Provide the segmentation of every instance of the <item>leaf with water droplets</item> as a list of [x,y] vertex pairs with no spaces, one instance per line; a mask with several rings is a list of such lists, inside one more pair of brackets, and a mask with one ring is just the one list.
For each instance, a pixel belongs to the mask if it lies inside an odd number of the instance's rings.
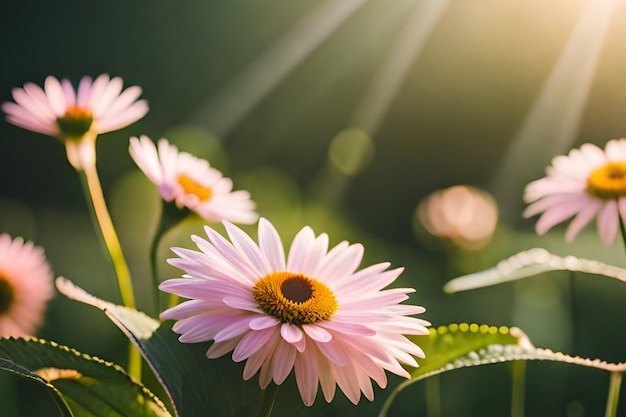
[[417,335],[409,337],[424,350],[426,357],[418,362],[420,366],[409,370],[412,382],[447,371],[466,367],[521,360],[544,360],[568,363],[600,369],[612,372],[621,372],[626,371],[626,363],[611,363],[597,359],[589,359],[576,357],[546,349],[535,347],[523,331],[515,327],[493,326],[463,323],[443,326],[430,330],[429,335]]
[[579,258],[572,256],[560,257],[541,248],[534,248],[519,253],[499,262],[495,267],[482,271],[458,277],[445,284],[444,292],[451,293],[479,288],[530,277],[545,272],[563,270],[587,273],[606,276],[626,282],[626,269],[621,268],[594,260]]

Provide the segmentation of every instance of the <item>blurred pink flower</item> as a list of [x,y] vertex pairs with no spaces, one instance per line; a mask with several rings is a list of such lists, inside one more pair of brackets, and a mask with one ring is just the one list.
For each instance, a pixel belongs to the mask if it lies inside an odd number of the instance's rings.
[[158,149],[148,136],[143,135],[139,138],[133,136],[130,141],[129,153],[139,167],[152,182],[156,184],[163,199],[168,202],[174,201],[179,208],[186,207],[195,212],[207,221],[216,222],[227,220],[235,223],[252,224],[259,218],[255,211],[255,204],[250,198],[250,194],[245,190],[232,191],[233,183],[231,179],[224,177],[221,172],[211,167],[208,161],[196,157],[186,152],[180,152],[176,146],[170,144],[164,137],[158,141]]
[[8,234],[2,233],[0,237],[0,337],[16,337],[33,335],[42,322],[47,302],[53,296],[52,272],[47,262],[42,248],[34,246],[32,242],[25,243],[21,237],[12,240]]
[[573,240],[586,225],[590,223],[597,214],[597,225],[600,237],[606,245],[610,245],[614,240],[619,226],[620,218],[626,219],[626,139],[615,139],[608,142],[603,150],[592,144],[584,144],[578,149],[571,150],[567,156],[558,156],[552,159],[552,164],[546,170],[547,176],[531,183],[526,187],[524,199],[529,205],[523,213],[524,218],[542,213],[536,225],[537,234],[544,234],[551,228],[575,215],[566,232],[565,237],[567,241]]
[[467,250],[479,250],[488,244],[492,238],[498,222],[498,207],[493,197],[486,192],[475,187],[464,185],[456,185],[451,187],[435,191],[419,203],[416,212],[417,218],[428,233],[441,239],[447,239]]
[[44,89],[32,83],[26,83],[23,88],[16,88],[11,92],[16,103],[8,102],[2,103],[2,109],[7,115],[7,121],[23,128],[63,139],[79,139],[89,132],[99,134],[120,129],[142,118],[148,112],[148,106],[145,100],[135,101],[141,93],[141,87],[131,86],[122,92],[123,80],[119,77],[110,78],[108,74],[103,74],[94,80],[87,76],[83,77],[76,92],[68,79],[59,80],[49,75],[44,82]]
[[209,242],[197,236],[192,237],[201,252],[180,248],[172,249],[180,258],[169,259],[170,264],[185,271],[184,277],[163,282],[159,289],[190,299],[162,313],[160,318],[178,320],[173,327],[184,344],[214,340],[207,352],[208,358],[216,358],[232,351],[232,359],[237,362],[246,361],[242,377],[247,380],[260,370],[259,384],[264,390],[272,381],[282,384],[293,368],[298,388],[305,405],[312,406],[320,384],[326,402],[333,400],[336,384],[354,404],[358,403],[361,393],[372,402],[374,395],[371,378],[383,389],[387,383],[386,370],[404,377],[410,376],[400,363],[418,367],[415,356],[424,358],[423,350],[408,339],[404,334],[428,334],[428,321],[406,316],[423,313],[424,307],[400,304],[415,290],[408,288],[382,290],[401,274],[402,268],[387,270],[389,263],[380,263],[355,272],[362,259],[364,249],[362,245],[342,242],[328,251],[329,238],[325,233],[316,237],[311,227],[304,227],[294,238],[286,260],[280,237],[271,223],[261,217],[258,227],[258,246],[244,231],[224,221],[230,242],[211,228],[205,227]]
[[108,74],[102,74],[94,81],[88,76],[83,77],[76,91],[67,79],[59,80],[51,76],[46,77],[43,89],[32,83],[26,83],[23,88],[16,88],[11,92],[16,103],[8,102],[2,103],[2,109],[7,115],[7,121],[23,128],[56,137],[64,141],[69,162],[78,171],[95,168],[96,158],[95,142],[97,135],[122,128],[142,118],[148,112],[148,106],[145,100],[136,101],[141,93],[141,87],[132,86],[122,92],[123,80],[119,77],[110,78]]

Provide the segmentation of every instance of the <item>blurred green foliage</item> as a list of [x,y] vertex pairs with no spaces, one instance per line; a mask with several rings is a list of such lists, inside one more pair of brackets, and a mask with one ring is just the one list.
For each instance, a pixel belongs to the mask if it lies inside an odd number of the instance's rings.
[[[495,200],[507,208],[491,243],[480,251],[467,252],[426,235],[414,225],[415,207],[429,192],[456,184],[468,184],[489,190],[502,157],[533,105],[588,1],[580,0],[505,2],[497,0],[451,1],[400,84],[375,133],[357,138],[366,165],[361,166],[345,148],[349,138],[332,140],[350,128],[365,92],[411,14],[424,0],[387,0],[353,1],[352,12],[340,11],[340,2],[223,0],[96,2],[31,0],[5,3],[0,20],[0,101],[11,101],[10,90],[31,81],[39,84],[50,74],[77,82],[82,75],[119,74],[127,85],[141,85],[151,110],[139,123],[98,138],[98,167],[104,190],[135,280],[139,308],[154,315],[147,256],[159,195],[133,164],[127,152],[129,135],[165,136],[182,149],[205,159],[234,179],[236,189],[249,189],[261,213],[276,225],[286,242],[305,224],[330,235],[332,244],[345,239],[366,245],[365,264],[387,260],[406,269],[396,285],[417,288],[410,301],[427,307],[424,317],[437,325],[452,322],[473,322],[522,327],[536,345],[587,357],[623,361],[623,285],[589,275],[554,272],[521,282],[451,295],[443,294],[442,285],[455,276],[493,266],[500,259],[537,245],[560,255],[572,254],[621,266],[626,260],[620,244],[605,248],[591,227],[572,244],[565,244],[560,227],[540,238],[532,230],[534,220],[521,221],[522,189],[515,185]],[[120,302],[113,273],[90,222],[77,175],[66,160],[61,142],[0,122],[0,231],[23,236],[44,248],[56,274],[66,276],[102,299]],[[571,144],[601,143],[625,133],[626,57],[623,53],[625,2],[615,7],[587,100]],[[607,398],[608,374],[531,362],[527,368],[527,416],[600,414]],[[115,362],[125,363],[126,338],[99,313],[59,296],[52,300],[41,336]],[[334,12],[346,14],[333,30],[289,69],[230,126],[220,122],[216,100],[235,90],[234,100],[251,100],[241,79],[264,62],[278,64],[267,55],[316,16],[321,18],[308,26],[312,32],[330,22]],[[506,415],[510,400],[510,378],[503,364],[457,371],[441,376],[442,415]],[[158,252],[166,259],[171,245],[192,247],[191,233],[203,234],[201,221],[189,221],[166,235]],[[34,398],[45,398],[35,385],[16,380],[20,416],[42,414]],[[393,409],[425,414],[423,387],[415,383]],[[163,279],[181,274],[163,261],[159,276]],[[554,155],[543,152],[524,157],[547,164]],[[535,169],[519,175],[536,179],[544,173]],[[354,167],[346,171],[336,167],[339,160]],[[157,387],[146,370],[147,385]],[[377,407],[369,406],[366,415],[375,415]]]

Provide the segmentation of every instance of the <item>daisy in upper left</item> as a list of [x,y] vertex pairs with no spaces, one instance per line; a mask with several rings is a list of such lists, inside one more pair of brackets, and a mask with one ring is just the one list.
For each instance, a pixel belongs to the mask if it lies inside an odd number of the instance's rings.
[[7,234],[3,232],[0,236],[0,337],[20,337],[33,335],[42,323],[47,302],[53,295],[53,287],[52,282],[53,274],[49,265],[46,260],[43,249],[30,242],[26,242],[20,237],[13,239]]
[[149,111],[146,100],[137,100],[142,91],[140,87],[134,85],[122,91],[123,82],[120,77],[110,78],[108,74],[103,74],[92,80],[88,75],[82,78],[76,91],[68,79],[59,80],[49,75],[45,80],[43,89],[32,83],[26,83],[23,88],[16,88],[11,92],[15,101],[2,103],[2,110],[7,114],[6,121],[26,129],[55,137],[65,142],[69,161],[78,171],[95,163],[95,138],[99,134],[120,129],[142,118]]

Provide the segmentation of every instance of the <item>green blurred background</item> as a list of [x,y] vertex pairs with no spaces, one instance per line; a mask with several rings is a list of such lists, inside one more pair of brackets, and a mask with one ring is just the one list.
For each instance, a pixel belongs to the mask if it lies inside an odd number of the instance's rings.
[[[522,327],[536,346],[609,361],[626,360],[622,333],[625,287],[616,281],[584,274],[551,273],[521,281],[448,296],[441,287],[454,276],[491,267],[502,258],[539,245],[559,255],[576,255],[622,266],[626,261],[621,241],[604,248],[591,226],[572,244],[564,243],[562,226],[540,238],[533,233],[534,219],[521,219],[523,185],[542,176],[552,157],[588,141],[603,146],[609,139],[625,136],[626,72],[626,2],[615,0],[378,0],[260,1],[228,0],[91,2],[34,0],[4,3],[0,17],[0,101],[11,101],[11,89],[30,81],[42,85],[47,74],[70,79],[75,85],[83,75],[122,76],[126,86],[140,85],[151,109],[145,118],[131,126],[98,138],[98,171],[134,277],[140,309],[155,315],[148,265],[149,240],[157,219],[158,196],[128,155],[128,136],[146,134],[155,139],[165,136],[182,149],[208,160],[235,180],[235,188],[249,189],[261,215],[272,220],[287,241],[305,224],[330,235],[332,244],[345,239],[366,245],[365,265],[386,260],[406,270],[397,284],[417,288],[410,301],[427,307],[424,317],[435,325],[470,322]],[[43,246],[56,275],[63,275],[99,297],[120,302],[113,271],[96,238],[76,174],[66,160],[64,148],[59,141],[2,122],[0,134],[0,231],[23,236]],[[500,209],[500,220],[491,241],[481,249],[467,250],[427,234],[416,219],[416,208],[431,192],[458,184],[473,185],[492,194]],[[591,416],[604,412],[609,373],[539,362],[527,365],[526,416]],[[49,307],[46,323],[38,335],[105,359],[125,363],[126,339],[102,314],[57,295]],[[443,373],[440,380],[442,416],[509,414],[510,383],[508,366],[502,364]],[[416,383],[399,398],[396,415],[425,415],[424,383]],[[159,250],[165,260],[171,245],[191,247],[190,233],[202,234],[202,221],[191,220],[167,235]],[[31,398],[40,391],[21,381],[17,382],[21,415],[32,415],[38,410]],[[179,272],[161,262],[160,279],[178,276]],[[376,415],[380,401],[371,406],[363,399],[363,415]]]

